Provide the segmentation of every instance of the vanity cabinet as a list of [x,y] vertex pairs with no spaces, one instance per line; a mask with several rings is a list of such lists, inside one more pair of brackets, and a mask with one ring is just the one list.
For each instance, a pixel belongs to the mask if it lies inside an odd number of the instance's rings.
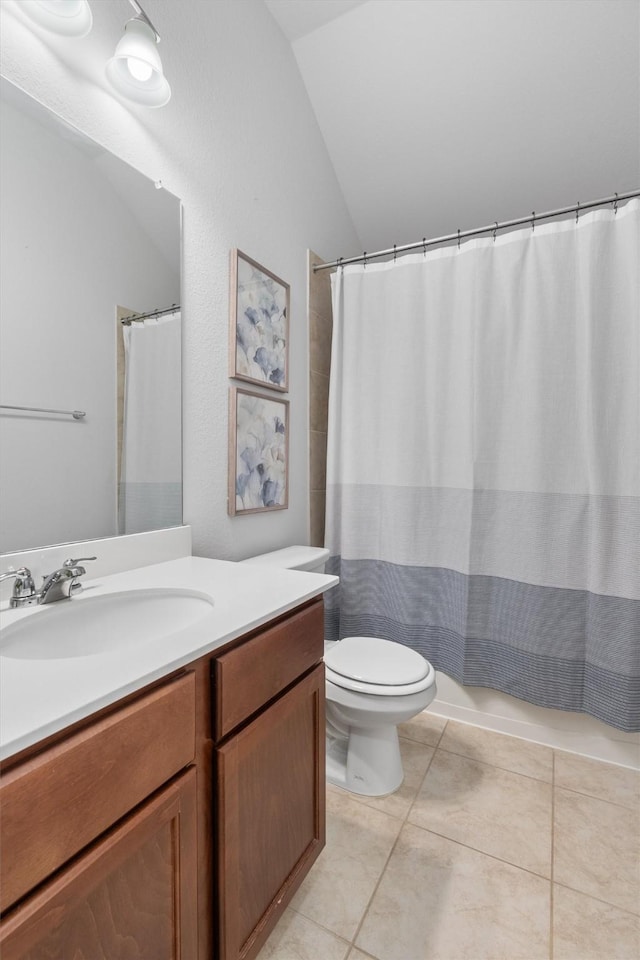
[[4,763],[0,786],[0,907],[0,957],[10,960],[253,960],[324,844],[324,716],[323,603],[317,599],[191,663],[188,667]]
[[216,864],[217,868],[219,960],[250,960],[256,955],[325,843],[325,731],[322,603],[315,603],[243,645],[216,659],[213,664],[216,745],[215,756],[217,812]]
[[3,920],[0,930],[0,954],[4,960],[109,960],[120,957],[189,960],[197,955],[196,866],[197,834],[195,767],[194,673],[186,673],[154,689],[6,769],[0,787],[0,841],[2,848],[0,886]]
[[141,806],[35,893],[5,921],[0,942],[2,960],[141,960],[188,960],[197,956],[196,887],[196,805],[195,770],[191,768]]

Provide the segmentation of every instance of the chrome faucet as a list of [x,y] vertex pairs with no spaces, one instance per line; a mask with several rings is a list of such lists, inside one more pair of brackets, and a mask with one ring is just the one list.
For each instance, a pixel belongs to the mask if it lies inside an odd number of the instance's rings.
[[97,560],[96,556],[83,558],[65,560],[62,566],[43,579],[43,584],[40,592],[36,592],[34,581],[29,568],[23,567],[0,575],[0,582],[13,577],[15,581],[9,604],[12,608],[27,606],[35,604],[46,604],[70,597],[81,589],[82,585],[78,582],[78,578],[86,573],[85,567],[78,565],[82,561]]
[[29,569],[25,567],[21,567],[16,570],[12,570],[0,575],[0,582],[11,578],[15,579],[12,595],[10,599],[10,607],[18,607],[32,605],[38,603],[38,596],[35,589],[35,584]]
[[78,564],[82,561],[97,560],[96,556],[90,557],[65,560],[61,568],[57,569],[45,578],[39,594],[38,603],[44,604],[71,597],[73,593],[82,589],[82,585],[78,582],[78,578],[86,573],[86,569]]

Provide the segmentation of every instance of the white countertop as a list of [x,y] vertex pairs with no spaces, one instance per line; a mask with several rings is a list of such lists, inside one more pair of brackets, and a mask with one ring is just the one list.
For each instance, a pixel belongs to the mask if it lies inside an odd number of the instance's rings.
[[334,586],[339,580],[332,576],[196,557],[183,558],[94,579],[83,578],[84,590],[69,600],[61,600],[59,604],[80,604],[92,597],[129,590],[168,588],[196,591],[212,598],[214,604],[210,613],[193,625],[176,634],[108,652],[86,656],[43,659],[20,659],[2,655],[2,630],[28,617],[43,615],[55,616],[56,603],[13,610],[5,602],[0,608],[0,758],[4,759],[212,651]]

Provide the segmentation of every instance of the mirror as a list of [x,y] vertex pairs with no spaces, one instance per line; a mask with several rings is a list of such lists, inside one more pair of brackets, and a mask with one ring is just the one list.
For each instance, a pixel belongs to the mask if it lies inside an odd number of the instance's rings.
[[[180,315],[172,307],[180,304],[180,201],[66,123],[4,78],[0,86],[1,279],[0,353],[0,552],[7,553],[58,543],[106,537],[181,524]],[[123,316],[163,311],[159,316],[123,325]]]

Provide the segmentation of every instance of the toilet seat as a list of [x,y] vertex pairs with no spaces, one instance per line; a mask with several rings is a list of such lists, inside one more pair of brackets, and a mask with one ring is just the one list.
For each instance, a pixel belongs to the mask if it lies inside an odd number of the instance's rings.
[[348,637],[335,644],[325,655],[326,679],[336,685],[345,689],[377,696],[402,696],[422,691],[434,683],[435,672],[430,663],[418,653],[398,643],[374,637]]

